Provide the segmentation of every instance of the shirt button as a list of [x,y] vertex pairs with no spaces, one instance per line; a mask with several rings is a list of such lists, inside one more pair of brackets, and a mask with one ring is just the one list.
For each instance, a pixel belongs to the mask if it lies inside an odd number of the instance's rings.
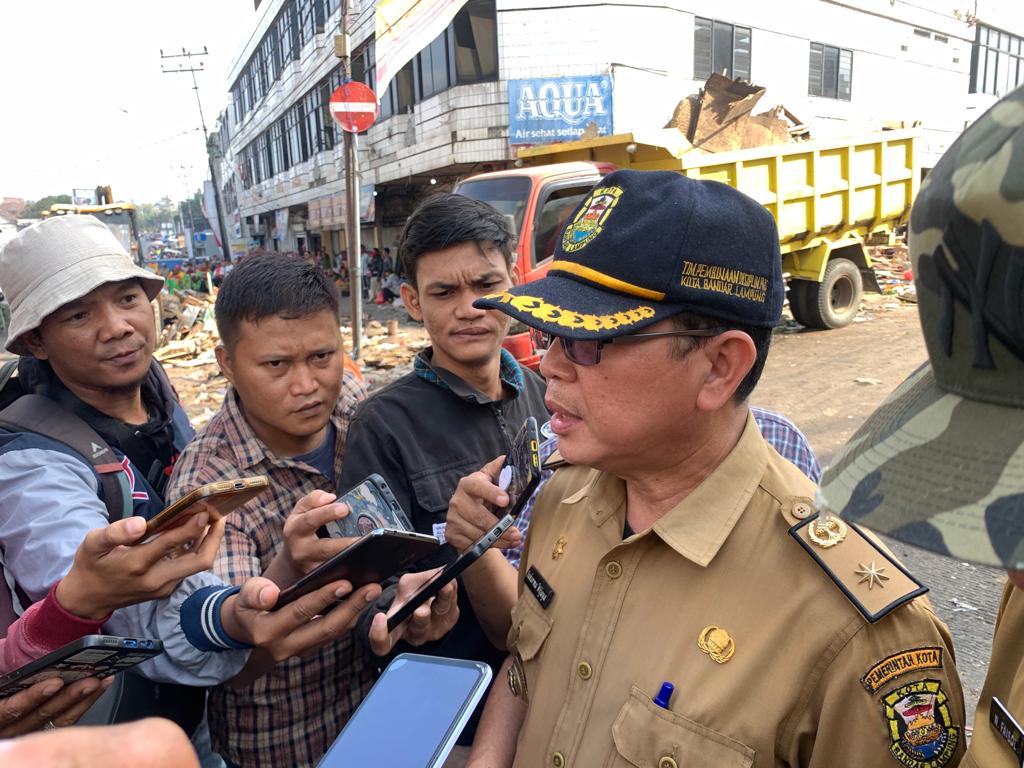
[[792,511],[795,517],[799,519],[805,519],[811,515],[814,510],[811,505],[805,502],[799,502],[793,505]]
[[678,768],[677,762],[670,756],[664,756],[660,758],[660,759],[658,764],[659,768]]
[[622,566],[616,561],[611,561],[606,564],[605,568],[607,576],[611,579],[618,579],[622,574]]
[[555,752],[552,756],[551,763],[554,768],[563,768],[566,764],[564,756],[559,752]]
[[584,680],[588,680],[592,677],[593,673],[591,665],[585,661],[581,661],[578,665],[577,670],[579,677]]

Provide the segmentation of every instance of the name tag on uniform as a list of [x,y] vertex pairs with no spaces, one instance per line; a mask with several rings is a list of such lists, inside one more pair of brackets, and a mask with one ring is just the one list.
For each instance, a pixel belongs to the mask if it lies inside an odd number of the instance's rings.
[[544,609],[548,608],[555,595],[555,591],[541,574],[535,566],[531,566],[528,570],[524,580],[525,585],[530,592],[537,600]]
[[999,735],[1004,739],[1016,756],[1019,764],[1024,767],[1024,730],[1021,726],[1008,711],[998,698],[993,696],[991,701],[990,712],[990,723]]

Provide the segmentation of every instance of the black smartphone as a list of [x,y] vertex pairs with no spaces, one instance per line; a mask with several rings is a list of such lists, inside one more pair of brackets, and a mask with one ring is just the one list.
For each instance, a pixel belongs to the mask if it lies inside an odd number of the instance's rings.
[[320,528],[317,533],[321,538],[336,537],[357,537],[365,535],[374,530],[381,529],[413,531],[413,526],[397,501],[384,479],[379,474],[372,474],[339,498],[336,503],[345,503],[349,508],[349,513],[345,518],[331,522]]
[[441,544],[436,537],[415,532],[380,528],[371,531],[303,577],[293,585],[282,591],[276,604],[271,610],[276,610],[334,581],[345,579],[351,582],[354,589],[372,583],[380,583],[394,574],[409,567],[438,548]]
[[503,488],[509,496],[509,502],[505,507],[494,510],[495,515],[501,518],[497,524],[418,590],[388,620],[388,630],[392,631],[412,615],[416,608],[435,595],[448,583],[472,565],[512,524],[539,484],[541,476],[539,451],[538,426],[535,418],[529,417],[518,432],[495,483]]
[[0,699],[7,698],[43,680],[60,677],[66,684],[87,677],[104,678],[140,663],[162,653],[163,645],[160,640],[101,635],[89,635],[78,639],[53,652],[0,677]]

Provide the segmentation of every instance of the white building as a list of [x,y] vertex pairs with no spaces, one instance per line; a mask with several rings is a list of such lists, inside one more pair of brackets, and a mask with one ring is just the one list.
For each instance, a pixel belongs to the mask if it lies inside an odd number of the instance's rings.
[[[612,105],[603,127],[618,132],[665,126],[677,101],[698,89],[713,70],[768,88],[758,109],[782,103],[818,136],[859,133],[896,121],[922,125],[922,164],[931,165],[966,125],[997,98],[1024,80],[1024,4],[1011,0],[793,0],[784,4],[736,0],[666,0],[658,4],[627,0],[615,4],[559,0],[468,0],[451,26],[404,68],[381,97],[381,117],[359,140],[365,243],[392,246],[399,227],[423,195],[469,174],[506,167],[514,158],[510,135],[509,87],[518,93],[523,80],[536,91],[542,80],[569,76],[610,87]],[[342,247],[344,167],[340,135],[327,112],[328,96],[342,80],[333,42],[342,17],[338,0],[263,0],[229,75],[231,105],[221,119],[220,140],[229,228],[239,240],[284,250],[322,248],[336,254]],[[349,22],[353,55],[353,77],[374,86],[373,0],[353,0]]]

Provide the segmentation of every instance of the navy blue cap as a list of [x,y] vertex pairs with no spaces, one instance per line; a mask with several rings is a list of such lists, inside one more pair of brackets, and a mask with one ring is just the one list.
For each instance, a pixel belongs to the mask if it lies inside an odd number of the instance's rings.
[[529,326],[557,335],[577,339],[604,339],[633,332],[679,313],[689,312],[746,326],[774,327],[780,320],[784,291],[778,235],[773,216],[757,202],[723,183],[692,180],[676,172],[618,170],[604,177],[573,212],[560,238],[546,277],[476,300],[475,307],[501,310]]

